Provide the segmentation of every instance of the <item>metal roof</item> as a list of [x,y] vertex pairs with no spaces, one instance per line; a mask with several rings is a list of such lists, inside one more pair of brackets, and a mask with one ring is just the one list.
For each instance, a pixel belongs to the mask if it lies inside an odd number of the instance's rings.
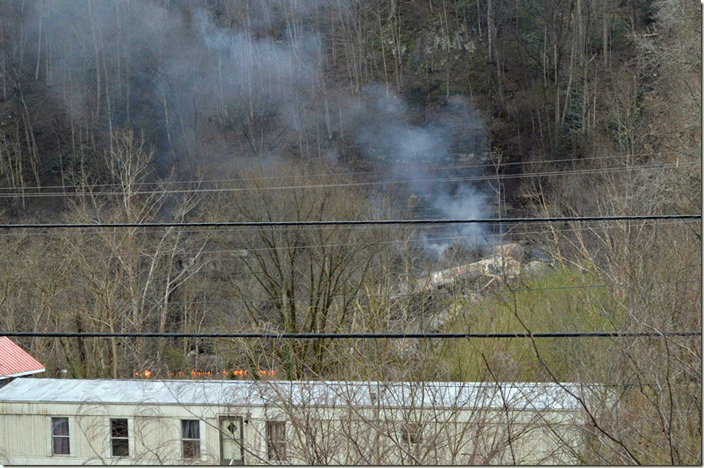
[[7,337],[3,336],[0,339],[0,380],[39,373],[45,371],[44,366]]
[[453,408],[459,407],[527,409],[532,410],[578,410],[581,406],[576,396],[583,397],[586,391],[596,387],[576,384],[538,383],[391,382],[313,381],[281,381],[185,380],[97,380],[28,378],[15,380],[0,390],[0,402],[57,403],[85,403],[118,404],[260,406],[284,403],[298,405],[334,407],[356,406],[361,407],[381,406],[393,408],[416,407]]

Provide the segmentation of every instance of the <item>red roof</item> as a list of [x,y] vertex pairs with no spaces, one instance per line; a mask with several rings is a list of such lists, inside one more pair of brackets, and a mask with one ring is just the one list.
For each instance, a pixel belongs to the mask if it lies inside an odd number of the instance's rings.
[[14,377],[33,374],[45,371],[44,366],[7,337],[0,337],[0,379],[4,379]]

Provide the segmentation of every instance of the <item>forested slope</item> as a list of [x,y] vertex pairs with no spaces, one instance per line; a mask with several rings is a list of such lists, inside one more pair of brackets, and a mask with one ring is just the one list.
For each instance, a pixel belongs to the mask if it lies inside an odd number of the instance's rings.
[[[701,329],[701,222],[648,220],[593,223],[501,223],[505,218],[701,214],[701,5],[693,0],[354,0],[320,1],[90,0],[45,2],[29,1],[0,3],[0,243],[0,330],[43,332],[354,332],[455,331],[684,331]],[[607,383],[620,391],[621,410],[593,421],[594,445],[584,456],[585,463],[701,463],[701,337],[588,340],[474,342],[244,339],[29,338],[18,340],[53,372],[66,367],[74,377],[128,378],[147,370],[158,376],[215,368],[276,372],[282,378],[566,380]],[[496,244],[519,242],[526,256],[551,265],[549,275],[457,283],[450,287],[408,292],[408,285],[486,256]],[[411,218],[497,219],[490,225],[323,226],[195,227],[187,223],[401,219]],[[19,223],[87,224],[93,228],[15,229]],[[141,228],[138,223],[183,222],[180,226]],[[430,326],[427,316],[445,319]]]

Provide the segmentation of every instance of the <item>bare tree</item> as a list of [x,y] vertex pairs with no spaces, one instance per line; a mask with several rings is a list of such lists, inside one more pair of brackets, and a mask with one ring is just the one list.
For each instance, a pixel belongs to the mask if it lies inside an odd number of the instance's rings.
[[[255,387],[260,397],[268,402],[264,417],[284,419],[290,424],[286,449],[287,461],[314,464],[487,464],[563,463],[573,462],[581,440],[578,417],[552,414],[540,411],[539,398],[556,398],[554,405],[566,405],[565,392],[558,396],[542,384],[417,382],[298,382],[293,386],[275,382],[261,381]],[[581,390],[569,387],[579,395],[586,395]]]
[[[185,235],[181,229],[167,228],[160,233],[149,233],[134,227],[119,230],[102,228],[73,233],[69,236],[60,237],[66,259],[60,266],[62,272],[71,279],[72,296],[80,298],[75,304],[74,326],[83,331],[104,331],[115,332],[127,330],[140,332],[152,329],[163,332],[170,328],[169,320],[174,320],[171,302],[176,291],[203,266],[199,261],[203,245],[198,246],[198,241]],[[165,209],[167,201],[173,204],[172,212],[175,218],[183,220],[196,205],[193,197],[177,201],[168,198],[164,190],[145,191],[151,154],[130,132],[115,141],[108,166],[112,172],[115,194],[97,190],[85,177],[73,209],[66,218],[76,222],[128,223],[132,224],[153,220],[159,211]],[[146,366],[149,352],[142,341],[133,349],[114,337],[106,350],[97,341],[90,357],[79,353],[81,365],[74,369],[76,375],[110,375],[115,378],[129,374]],[[158,353],[156,361],[162,360]]]
[[[306,222],[317,221],[369,219],[372,215],[355,189],[342,178],[332,175],[313,179],[300,172],[277,167],[278,171],[250,172],[241,189],[222,199],[218,205],[218,217],[226,216],[242,221],[291,222],[289,226],[265,226],[233,232],[231,243],[242,252],[240,268],[247,273],[232,283],[253,327],[266,327],[288,333],[339,332],[350,329],[356,299],[378,264],[383,238],[378,229],[366,226],[351,228],[347,226],[305,226]],[[279,348],[271,350],[277,355],[289,378],[301,378],[309,372],[322,373],[329,364],[326,348],[330,343],[323,339],[309,342],[286,342]]]

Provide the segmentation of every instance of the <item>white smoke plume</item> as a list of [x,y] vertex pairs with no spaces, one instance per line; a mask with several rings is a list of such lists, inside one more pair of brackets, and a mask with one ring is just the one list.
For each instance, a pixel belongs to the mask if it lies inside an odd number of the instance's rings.
[[[401,98],[381,87],[375,87],[367,90],[368,99],[352,111],[350,127],[369,159],[374,161],[379,170],[383,167],[385,180],[390,184],[407,187],[404,193],[413,205],[415,217],[427,219],[471,219],[490,218],[492,214],[487,202],[487,196],[473,181],[480,172],[470,163],[488,150],[481,118],[471,104],[460,97],[451,97],[445,106],[439,109],[422,125],[410,122],[411,113]],[[482,226],[477,224],[455,224],[427,230],[421,235],[428,251],[440,257],[446,249],[455,243],[470,248],[486,243],[491,234]]]
[[[144,132],[165,171],[175,168],[185,177],[206,163],[218,170],[234,158],[278,158],[292,153],[323,158],[337,155],[337,142],[355,145],[369,166],[375,167],[390,186],[404,187],[400,208],[409,196],[420,201],[418,217],[476,219],[492,215],[482,191],[467,178],[478,174],[456,154],[482,154],[488,147],[480,115],[465,98],[448,96],[445,104],[420,116],[385,85],[370,86],[355,95],[345,86],[324,80],[328,42],[324,18],[347,15],[346,1],[302,0],[270,0],[221,2],[219,9],[197,8],[197,3],[132,0],[78,0],[29,3],[35,8],[25,16],[25,50],[42,50],[42,44],[52,44],[53,69],[35,71],[47,82],[70,116],[86,126],[131,127]],[[477,225],[458,225],[423,233],[429,251],[441,253],[458,238],[465,244],[478,244],[487,235]]]

